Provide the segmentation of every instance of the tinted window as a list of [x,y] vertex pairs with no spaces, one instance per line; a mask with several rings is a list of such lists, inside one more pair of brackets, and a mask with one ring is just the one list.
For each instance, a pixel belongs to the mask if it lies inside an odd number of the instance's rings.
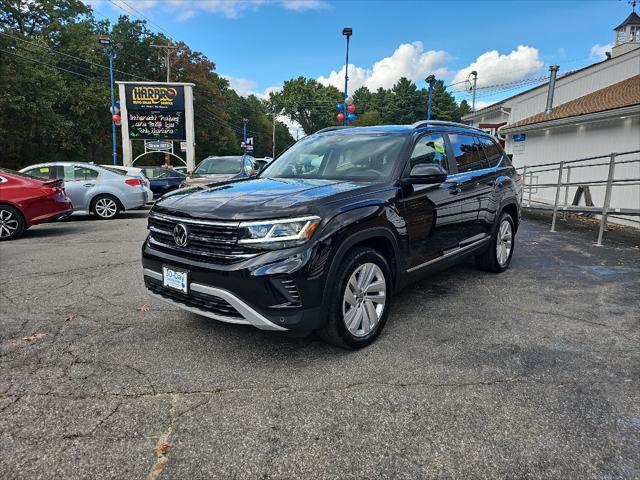
[[454,134],[450,134],[449,136],[453,152],[455,157],[459,172],[466,172],[485,168],[484,159],[484,155],[482,152],[482,147],[476,140],[474,136]]
[[415,165],[424,163],[431,164],[438,164],[446,170],[449,171],[444,137],[438,133],[421,137],[415,145],[410,158],[410,166],[412,169]]
[[479,140],[482,145],[487,162],[488,167],[493,167],[499,164],[502,158],[502,153],[500,149],[496,143],[490,139],[485,137],[480,137]]
[[397,134],[339,134],[311,136],[299,141],[284,153],[265,170],[265,176],[273,178],[308,178],[381,181],[389,178],[400,152],[406,141],[406,136]]
[[46,166],[41,166],[43,167],[38,167],[30,169],[25,172],[26,173],[31,176],[48,179],[51,178],[51,171],[52,167]]

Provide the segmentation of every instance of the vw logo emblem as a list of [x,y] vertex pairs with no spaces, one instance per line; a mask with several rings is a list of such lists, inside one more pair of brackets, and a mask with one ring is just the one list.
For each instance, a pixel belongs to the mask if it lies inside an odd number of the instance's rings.
[[173,235],[175,244],[179,247],[183,247],[187,246],[188,242],[188,233],[187,229],[185,225],[178,223],[180,224],[176,224],[173,230]]

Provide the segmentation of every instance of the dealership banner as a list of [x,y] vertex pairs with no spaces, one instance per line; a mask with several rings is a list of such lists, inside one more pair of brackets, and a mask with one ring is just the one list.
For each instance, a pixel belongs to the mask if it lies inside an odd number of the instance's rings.
[[125,86],[126,106],[128,111],[143,110],[155,110],[184,111],[185,106],[184,93],[184,86],[158,85],[130,84]]

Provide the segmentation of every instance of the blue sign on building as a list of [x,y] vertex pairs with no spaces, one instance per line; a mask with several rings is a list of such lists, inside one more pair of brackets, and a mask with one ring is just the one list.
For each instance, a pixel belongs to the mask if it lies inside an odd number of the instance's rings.
[[524,142],[526,139],[526,135],[525,133],[522,133],[518,134],[514,134],[512,138],[514,142]]

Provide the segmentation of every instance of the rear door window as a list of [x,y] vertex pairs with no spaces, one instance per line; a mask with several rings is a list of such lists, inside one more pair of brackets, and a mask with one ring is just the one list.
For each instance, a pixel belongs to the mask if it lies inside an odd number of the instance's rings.
[[452,149],[458,168],[458,172],[462,173],[481,169],[486,167],[482,145],[478,141],[476,137],[471,135],[453,134],[449,134]]
[[482,145],[486,159],[488,167],[494,167],[498,165],[502,159],[502,152],[497,143],[489,138],[485,137],[480,137],[479,140]]

